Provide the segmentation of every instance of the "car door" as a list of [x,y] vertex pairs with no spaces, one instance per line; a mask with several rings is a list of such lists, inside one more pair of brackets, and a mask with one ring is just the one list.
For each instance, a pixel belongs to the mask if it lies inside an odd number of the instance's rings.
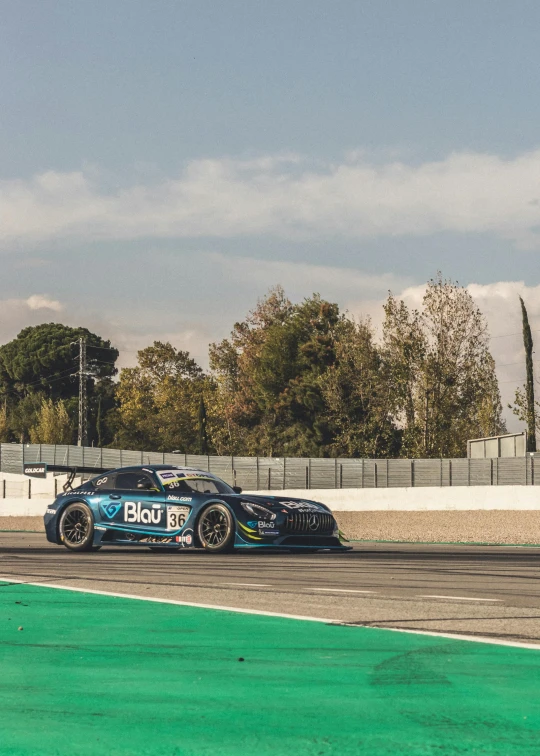
[[122,529],[128,529],[132,531],[154,531],[166,528],[166,511],[162,501],[163,495],[159,489],[159,485],[150,471],[128,471],[115,473],[114,487],[106,492],[107,496],[100,504],[101,510],[108,519],[109,524],[119,525]]

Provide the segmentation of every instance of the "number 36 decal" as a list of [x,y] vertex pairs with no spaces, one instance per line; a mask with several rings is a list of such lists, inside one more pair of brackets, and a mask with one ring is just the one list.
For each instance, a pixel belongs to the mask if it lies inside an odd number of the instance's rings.
[[175,530],[183,527],[190,513],[190,508],[186,506],[167,506],[167,530]]

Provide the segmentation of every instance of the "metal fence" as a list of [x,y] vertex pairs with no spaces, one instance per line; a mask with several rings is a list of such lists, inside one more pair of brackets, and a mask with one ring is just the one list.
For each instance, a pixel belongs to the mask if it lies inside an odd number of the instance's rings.
[[513,457],[525,457],[527,452],[527,430],[523,432],[469,440],[467,442],[467,456],[474,459],[480,459],[500,457],[504,458]]
[[16,444],[0,444],[0,472],[23,473],[23,463],[45,462],[50,465],[75,466],[81,473],[86,468],[110,469],[132,465],[157,464],[185,465],[211,471],[231,484],[240,486],[245,490],[319,489],[448,486],[512,485],[540,485],[540,456],[535,457],[478,459],[413,459],[285,458],[194,455],[136,451],[62,445]]

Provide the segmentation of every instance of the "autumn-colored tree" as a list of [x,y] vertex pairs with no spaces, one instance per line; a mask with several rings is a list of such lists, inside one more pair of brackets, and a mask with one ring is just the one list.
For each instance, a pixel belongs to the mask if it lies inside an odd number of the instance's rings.
[[267,455],[318,456],[326,454],[333,438],[322,389],[321,377],[336,360],[335,345],[337,327],[342,318],[336,305],[326,302],[316,295],[295,306],[290,303],[280,287],[270,292],[244,322],[236,324],[230,338],[210,347],[210,363],[220,392],[225,396],[226,417],[224,426],[229,434],[230,441],[229,454],[241,449],[245,453]]
[[398,421],[402,424],[404,435],[402,454],[409,456],[440,457],[465,456],[467,439],[504,432],[505,428],[494,362],[489,350],[489,338],[485,319],[467,290],[456,283],[443,280],[440,275],[428,283],[421,313],[410,312],[403,302],[396,302],[391,296],[386,305],[385,344],[389,354],[388,360],[396,391]]
[[37,417],[37,422],[30,430],[30,439],[31,443],[53,444],[67,444],[71,443],[73,431],[73,426],[65,406],[65,402],[61,400],[55,402],[51,399],[43,398]]
[[118,407],[115,414],[116,434],[114,443],[127,448],[166,451],[179,450],[183,452],[196,453],[199,445],[198,426],[198,412],[205,381],[204,373],[187,352],[177,350],[170,344],[155,341],[153,345],[138,352],[138,365],[133,368],[124,368],[121,372],[117,390]]
[[384,354],[375,343],[371,323],[367,320],[358,323],[344,318],[340,323],[336,341],[336,361],[323,375],[321,383],[330,425],[334,433],[330,451],[333,456],[356,457],[393,457],[399,452],[401,437],[393,419],[394,400],[392,393],[395,388],[391,381],[391,374],[385,361]]

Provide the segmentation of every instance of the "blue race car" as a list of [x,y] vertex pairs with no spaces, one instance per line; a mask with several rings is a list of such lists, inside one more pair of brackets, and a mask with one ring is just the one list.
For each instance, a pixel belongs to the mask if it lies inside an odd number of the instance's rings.
[[292,550],[315,551],[322,549],[349,550],[340,541],[337,523],[327,505],[302,499],[288,499],[284,496],[263,496],[243,495],[241,487],[232,488],[222,480],[209,472],[180,466],[155,465],[123,468],[106,472],[74,489],[62,493],[46,511],[44,518],[47,539],[54,544],[62,544],[72,551],[98,550],[104,544],[145,546],[155,550],[175,550],[201,547],[212,554],[240,548],[278,547]]

